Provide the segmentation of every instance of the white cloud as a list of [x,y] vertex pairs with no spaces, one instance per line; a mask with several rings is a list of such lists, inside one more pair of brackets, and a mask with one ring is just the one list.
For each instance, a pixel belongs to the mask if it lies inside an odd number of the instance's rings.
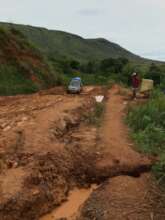
[[37,0],[0,0],[0,21],[10,21],[38,26],[44,26],[48,28],[62,30],[75,33],[89,38],[100,37],[104,37],[114,41],[120,44],[131,51],[142,55],[154,50],[155,56],[159,57],[159,51],[165,51],[165,31],[164,27],[165,15],[164,11],[165,9],[165,1],[161,0],[86,0],[49,0],[45,1]]

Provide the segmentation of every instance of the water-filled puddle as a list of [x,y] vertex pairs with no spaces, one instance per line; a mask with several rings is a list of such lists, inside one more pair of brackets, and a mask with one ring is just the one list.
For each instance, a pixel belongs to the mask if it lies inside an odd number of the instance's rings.
[[97,188],[97,185],[93,185],[89,188],[85,189],[75,189],[69,193],[68,200],[65,202],[60,206],[55,209],[50,213],[42,217],[40,220],[53,220],[61,218],[68,218],[72,216],[77,212],[79,208],[88,198],[93,191],[93,190]]

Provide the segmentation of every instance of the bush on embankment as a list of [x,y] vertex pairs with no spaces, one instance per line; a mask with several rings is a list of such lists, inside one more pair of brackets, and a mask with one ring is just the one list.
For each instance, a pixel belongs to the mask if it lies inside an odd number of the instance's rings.
[[127,117],[127,121],[130,127],[132,128],[133,132],[133,137],[137,144],[139,150],[144,153],[152,155],[158,156],[159,160],[157,164],[153,166],[153,170],[157,177],[161,183],[165,183],[165,95],[159,91],[158,90],[154,92],[153,93],[151,99],[145,104],[144,105],[136,106],[130,109]]
[[58,82],[58,76],[57,72],[53,69],[49,63],[47,58],[32,44],[18,30],[13,29],[7,30],[0,27],[0,95],[11,95],[27,93],[31,93],[41,89],[45,89],[57,84]]

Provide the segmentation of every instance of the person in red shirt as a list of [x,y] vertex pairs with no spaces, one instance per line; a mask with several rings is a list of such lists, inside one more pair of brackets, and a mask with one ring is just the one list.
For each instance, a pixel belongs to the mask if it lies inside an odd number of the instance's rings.
[[141,82],[141,81],[137,73],[133,73],[132,76],[132,83],[133,97],[131,98],[136,99],[138,90],[140,86]]

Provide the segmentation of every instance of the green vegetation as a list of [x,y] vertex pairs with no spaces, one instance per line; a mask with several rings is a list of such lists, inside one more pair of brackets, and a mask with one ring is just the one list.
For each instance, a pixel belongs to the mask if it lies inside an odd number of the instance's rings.
[[53,59],[53,58],[50,60],[53,66],[63,75],[65,79],[64,81],[67,82],[73,77],[77,76],[81,77],[83,81],[86,85],[93,84],[105,85],[109,84],[109,81],[113,81],[118,83],[122,83],[126,85],[131,85],[130,81],[131,77],[130,78],[131,74],[135,71],[138,72],[141,78],[146,78],[153,79],[155,83],[155,85],[159,85],[163,88],[165,84],[165,65],[161,64],[162,65],[153,63],[149,64],[140,64],[135,62],[131,62],[131,61],[123,57],[121,57],[114,59],[115,58],[110,58],[99,61],[89,61],[86,63],[80,63],[79,61],[75,60],[70,60],[66,59],[60,60]]
[[37,85],[36,85],[28,79],[25,79],[22,73],[20,72],[18,72],[17,68],[11,65],[7,65],[1,64],[0,67],[0,94],[5,95],[12,95],[24,93],[25,94],[34,92],[38,90]]
[[26,39],[21,32],[13,28],[10,30],[5,29],[1,27],[0,30],[0,95],[12,95],[25,93],[30,93],[35,92],[41,89],[47,88],[57,84],[58,75],[51,65],[48,61],[46,57],[42,55],[40,51]]
[[13,28],[18,30],[22,32],[24,36],[25,36],[38,48],[43,52],[44,52],[46,56],[55,58],[56,59],[62,59],[67,58],[70,60],[77,60],[82,63],[85,63],[89,61],[97,61],[102,60],[108,58],[115,58],[124,57],[131,60],[136,61],[144,62],[145,60],[137,56],[116,44],[109,41],[101,38],[97,39],[85,39],[79,36],[72,34],[60,31],[55,31],[42,28],[23,25],[4,23],[1,22],[0,25],[6,28]]
[[[4,23],[0,23],[0,95],[11,95],[36,92],[41,89],[45,89],[57,85],[67,85],[71,78],[78,76],[82,78],[83,84],[88,85],[92,84],[105,85],[109,86],[113,82],[122,83],[126,85],[130,85],[130,74],[135,71],[139,73],[142,78],[146,78],[153,79],[156,87],[159,87],[160,90],[165,90],[165,64],[160,62],[153,62],[141,58],[120,47],[119,45],[112,43],[104,39],[84,39],[75,35],[59,31],[53,31],[42,28]],[[147,104],[130,109],[127,120],[129,125],[133,130],[133,136],[138,145],[140,150],[146,153],[160,156],[160,161],[155,165],[153,169],[158,177],[165,182],[165,130],[165,99],[163,93],[156,91],[152,96],[151,100]],[[104,111],[104,104],[96,104],[94,111],[87,116],[87,122],[99,125],[101,116]]]
[[165,83],[165,64],[158,62],[153,62],[141,58],[120,47],[120,46],[103,39],[84,39],[78,36],[64,32],[47,30],[47,29],[28,26],[4,23],[0,23],[0,95],[11,95],[23,93],[29,93],[48,88],[57,85],[67,85],[72,78],[77,76],[81,77],[84,85],[89,85],[93,84],[98,85],[109,85],[109,82],[123,83],[126,85],[130,85],[130,74],[135,71],[139,73],[141,77],[153,79],[156,85],[159,85],[163,90]]
[[137,144],[139,150],[147,154],[158,156],[160,160],[153,168],[153,170],[156,176],[159,180],[159,182],[160,182],[165,184],[165,95],[157,89],[153,94],[151,98],[146,104],[134,107],[130,109],[128,114],[127,121],[130,127],[132,128],[133,132],[133,137]]
[[90,112],[86,115],[85,116],[87,123],[92,124],[90,125],[100,126],[101,124],[103,114],[105,110],[105,103],[103,102],[101,103],[95,103],[95,105],[91,112]]

